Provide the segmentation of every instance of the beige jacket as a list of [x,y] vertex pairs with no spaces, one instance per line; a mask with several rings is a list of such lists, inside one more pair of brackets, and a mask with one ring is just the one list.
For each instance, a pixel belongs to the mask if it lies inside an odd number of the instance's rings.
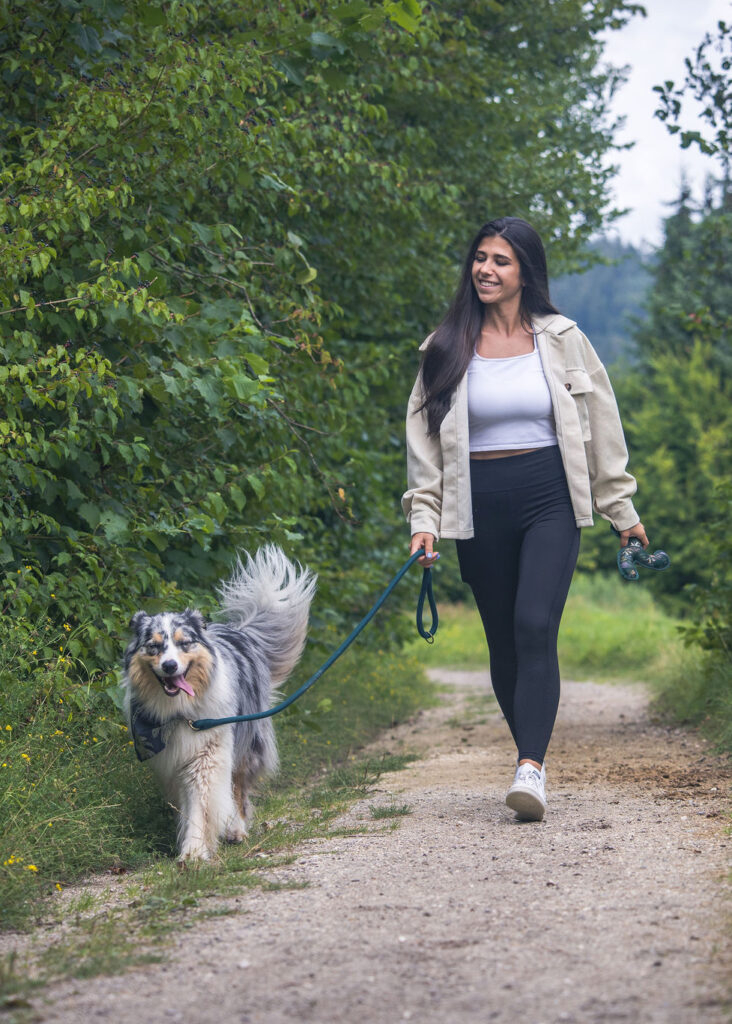
[[[630,498],[636,491],[636,481],[626,470],[628,455],[614,394],[606,372],[592,346],[573,321],[559,314],[534,317],[539,354],[551,394],[557,435],[577,526],[593,526],[593,508],[619,531],[630,528],[640,521]],[[467,378],[465,374],[453,394],[450,407],[442,423],[439,438],[428,437],[425,412],[416,412],[421,402],[421,380],[419,375],[409,400],[406,425],[408,489],[402,497],[402,506],[413,533],[425,532],[448,538],[467,539],[473,536],[468,427]],[[428,337],[419,350],[430,344]]]

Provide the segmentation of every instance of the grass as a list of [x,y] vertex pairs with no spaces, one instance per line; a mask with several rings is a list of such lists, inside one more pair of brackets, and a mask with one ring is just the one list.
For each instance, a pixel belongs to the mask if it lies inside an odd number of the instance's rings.
[[[676,622],[657,607],[648,589],[611,578],[578,574],[573,581],[560,628],[558,647],[562,675],[576,679],[610,680],[615,679],[659,679],[681,656],[682,646],[676,630]],[[440,627],[429,659],[434,666],[466,669],[488,669],[488,656],[486,642],[480,618],[473,605],[459,604],[439,607]]]
[[711,738],[720,751],[732,754],[732,664],[729,656],[720,651],[708,652],[693,647],[684,650],[675,663],[657,684],[656,708],[665,718],[679,723],[702,727],[702,731]]
[[[0,843],[0,923],[5,927],[27,927],[53,911],[54,901],[67,886],[91,873],[136,871],[174,855],[174,823],[158,792],[148,766],[137,763],[122,719],[100,684],[80,682],[61,654],[29,664],[27,643],[14,661],[12,636],[0,638],[0,679],[6,696],[0,721],[0,819],[4,820]],[[354,782],[340,783],[360,748],[381,731],[402,720],[435,698],[416,658],[353,646],[305,698],[276,720],[282,768],[276,780],[265,785],[256,804],[280,846],[286,846],[286,830],[302,831],[302,820],[291,811],[296,792],[304,787],[313,794],[312,779],[331,772],[330,787],[353,789]],[[338,641],[328,635],[311,648],[292,681],[293,688],[309,675]],[[54,650],[55,636],[46,643],[47,652]],[[319,804],[317,793],[307,813]],[[273,841],[262,835],[263,849]]]
[[393,804],[387,805],[370,805],[369,809],[372,819],[376,820],[396,818],[410,814],[412,811],[411,805],[405,804],[397,805]]
[[[49,912],[48,896],[57,896],[70,884],[91,873],[140,871],[174,853],[173,819],[158,793],[148,767],[136,762],[127,732],[112,701],[114,678],[85,679],[83,668],[70,654],[71,632],[55,633],[47,620],[38,624],[0,623],[0,682],[5,696],[0,726],[0,812],[4,825],[0,841],[0,924],[23,928]],[[316,688],[276,721],[282,766],[278,779],[262,788],[257,807],[283,847],[288,829],[300,834],[304,820],[289,810],[299,788],[313,793],[312,780],[330,771],[332,786],[369,739],[433,699],[421,671],[426,662],[465,668],[486,668],[488,656],[478,615],[464,606],[443,607],[437,641],[428,651],[421,640],[401,655],[355,646],[319,682]],[[578,575],[573,586],[560,636],[560,657],[564,673],[579,678],[654,676],[676,646],[673,622],[655,609],[646,587]],[[339,637],[326,636],[311,646],[291,685],[298,686],[336,645]],[[315,793],[308,815],[317,811],[322,794]]]
[[[266,891],[304,888],[302,880],[271,878],[271,872],[295,862],[295,848],[305,840],[366,833],[369,825],[339,826],[334,823],[353,802],[368,795],[382,774],[399,770],[415,758],[411,754],[387,754],[377,757],[350,756],[342,763],[304,785],[298,783],[283,787],[273,783],[257,804],[256,820],[246,842],[236,847],[221,847],[219,860],[182,871],[170,856],[158,856],[131,877],[118,876],[115,893],[82,894],[67,901],[60,918],[66,925],[57,940],[24,954],[22,971],[13,952],[0,961],[0,1008],[22,1012],[30,1006],[26,996],[58,977],[86,978],[95,975],[120,973],[135,965],[164,960],[167,945],[181,929],[193,928],[200,919],[246,912],[245,903],[230,902],[254,886]],[[411,812],[408,805],[386,805],[373,818],[396,818]]]
[[[363,757],[358,751],[370,738],[435,700],[422,672],[425,662],[459,668],[487,668],[485,640],[477,613],[461,604],[442,607],[438,640],[427,653],[421,640],[402,654],[352,648],[318,684],[317,689],[277,721],[283,771],[259,790],[254,828],[241,847],[223,848],[218,861],[182,873],[173,861],[173,821],[145,767],[135,762],[126,732],[108,696],[100,687],[75,681],[64,655],[21,673],[12,658],[12,644],[0,644],[0,679],[8,696],[0,723],[3,834],[0,838],[1,915],[6,926],[28,927],[38,920],[66,922],[63,937],[20,969],[12,953],[0,961],[0,1009],[24,1014],[30,989],[61,975],[80,977],[125,970],[129,965],[160,958],[174,930],[193,927],[202,918],[239,912],[237,902],[248,887],[283,888],[301,883],[271,877],[271,870],[288,866],[302,840],[368,832],[369,823],[343,828],[335,821],[353,801],[367,797],[380,774],[402,768],[411,757],[386,754],[377,759]],[[701,721],[724,703],[727,723],[732,715],[729,679],[720,672],[712,706],[701,680],[699,653],[682,648],[673,621],[655,608],[648,589],[602,578],[578,576],[573,585],[559,639],[563,673],[578,678],[644,678],[659,688],[659,707],[690,721]],[[63,890],[89,873],[110,872],[109,892],[82,891],[70,900]],[[337,642],[332,636],[310,651],[292,683],[295,688]],[[390,819],[393,827],[412,809],[407,805],[370,806],[371,820]],[[488,713],[483,699],[473,710],[477,721]]]
[[[652,579],[636,584],[623,582],[619,577],[578,573],[573,580],[559,632],[558,646],[561,676],[578,680],[615,681],[642,681],[651,687],[654,711],[665,721],[701,727],[719,750],[732,754],[732,662],[723,651],[708,652],[695,645],[685,646],[679,632],[679,623],[654,602]],[[440,628],[427,660],[434,667],[487,670],[489,661],[482,625],[474,605],[461,602],[439,606]],[[423,647],[416,641],[409,649],[420,653]]]
[[578,575],[573,582],[559,634],[559,655],[562,672],[575,678],[612,679],[636,679],[652,682],[661,679],[671,663],[681,656],[683,648],[677,629],[678,622],[666,614],[654,601],[651,587],[622,581],[619,577],[595,576]]

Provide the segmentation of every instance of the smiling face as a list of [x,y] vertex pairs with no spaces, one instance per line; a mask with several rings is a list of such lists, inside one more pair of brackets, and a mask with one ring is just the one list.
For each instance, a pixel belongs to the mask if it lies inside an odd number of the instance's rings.
[[481,238],[472,265],[472,280],[480,301],[486,304],[511,302],[520,297],[523,282],[519,260],[513,248],[505,239],[497,235]]
[[139,611],[134,617],[131,624],[136,634],[126,653],[126,665],[129,679],[140,697],[154,700],[163,694],[170,699],[187,695],[190,699],[199,695],[207,684],[212,663],[203,635],[205,627],[199,613],[187,611],[179,615],[166,614],[151,616]]

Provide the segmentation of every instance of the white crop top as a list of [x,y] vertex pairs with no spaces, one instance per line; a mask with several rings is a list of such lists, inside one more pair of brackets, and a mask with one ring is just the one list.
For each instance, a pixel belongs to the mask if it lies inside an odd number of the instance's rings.
[[550,392],[543,370],[534,334],[534,352],[514,357],[486,358],[474,354],[468,367],[468,382],[469,451],[475,452],[547,447],[558,444]]

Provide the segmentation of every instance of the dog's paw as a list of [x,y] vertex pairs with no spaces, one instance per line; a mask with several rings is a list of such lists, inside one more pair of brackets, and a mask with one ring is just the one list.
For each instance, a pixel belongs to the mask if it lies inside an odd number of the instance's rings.
[[233,844],[239,844],[245,839],[248,831],[245,818],[240,814],[234,814],[229,817],[225,824],[222,837],[226,843]]
[[246,836],[247,831],[246,828],[236,827],[228,827],[224,835],[225,842],[229,844],[239,844],[243,842]]
[[207,847],[197,844],[183,848],[178,857],[178,864],[183,868],[195,865],[202,862],[207,862],[213,859],[214,854]]

